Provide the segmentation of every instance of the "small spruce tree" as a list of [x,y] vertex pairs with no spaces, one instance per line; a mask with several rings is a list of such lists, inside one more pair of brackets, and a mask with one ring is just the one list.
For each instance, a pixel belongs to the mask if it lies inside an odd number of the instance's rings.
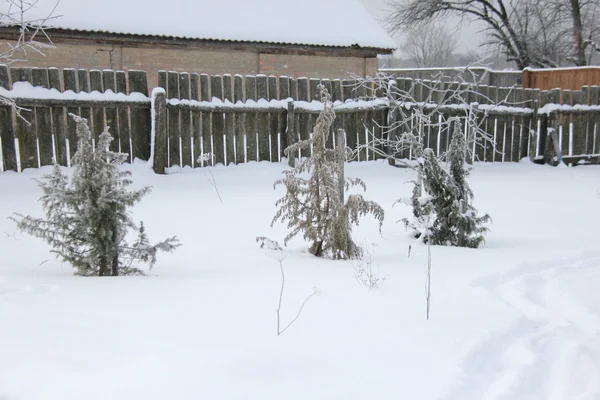
[[[149,244],[143,223],[137,228],[131,217],[129,209],[150,192],[149,186],[135,191],[127,188],[131,185],[130,172],[120,170],[118,166],[126,160],[128,155],[109,151],[109,145],[112,140],[107,127],[100,136],[95,149],[92,144],[92,137],[86,119],[70,114],[75,121],[78,140],[76,153],[73,158],[74,171],[71,183],[58,165],[54,166],[52,173],[43,177],[38,183],[44,193],[40,200],[45,213],[45,218],[37,218],[16,213],[14,220],[19,230],[45,240],[60,259],[72,265],[76,270],[76,274],[85,276],[128,275],[139,275],[144,273],[134,265],[141,262],[148,263],[151,269],[155,263],[157,251],[173,252],[179,245],[177,238],[173,237],[154,245]],[[129,245],[125,238],[128,230],[137,230],[138,236],[133,244]]]
[[311,139],[301,141],[288,147],[285,151],[286,155],[297,154],[299,149],[306,150],[312,148],[312,156],[297,161],[294,168],[284,171],[284,178],[276,181],[274,187],[284,185],[287,193],[276,202],[277,211],[273,219],[271,227],[278,221],[286,222],[290,231],[284,240],[284,244],[300,233],[311,243],[310,253],[319,257],[326,256],[335,259],[345,259],[360,258],[362,250],[351,238],[352,224],[359,224],[359,217],[369,214],[373,215],[381,228],[385,211],[375,202],[367,201],[359,194],[350,195],[345,203],[338,184],[343,178],[345,191],[352,186],[359,186],[366,190],[364,182],[359,179],[344,179],[342,166],[336,159],[336,151],[325,147],[335,116],[330,96],[324,86],[320,85],[321,98],[324,108],[317,119],[313,134]]
[[[425,243],[435,234],[435,222],[437,218],[436,210],[434,206],[434,198],[428,191],[430,186],[428,182],[435,173],[443,172],[440,167],[434,154],[432,149],[427,148],[421,152],[421,156],[417,158],[416,177],[412,184],[414,184],[411,198],[409,204],[412,208],[413,217],[410,221],[407,217],[402,220],[406,227],[411,229],[411,235],[416,238],[422,238]],[[437,180],[444,179],[441,175]],[[406,202],[400,200],[397,202]]]
[[[473,193],[467,182],[469,171],[465,164],[465,157],[467,152],[466,143],[459,119],[454,122],[454,129],[449,149],[447,155],[448,160],[447,169],[441,164],[431,149],[425,149],[417,167],[417,176],[411,200],[413,215],[413,220],[404,219],[405,226],[412,228],[412,236],[435,245],[446,245],[475,248],[480,246],[484,241],[484,237],[489,229],[484,225],[492,220],[487,214],[481,217],[477,217],[477,210],[472,206]],[[423,221],[434,221],[424,225]]]
[[479,217],[477,211],[472,203],[474,195],[468,184],[467,179],[469,175],[469,169],[465,164],[465,160],[467,153],[467,146],[460,122],[458,118],[454,125],[454,131],[448,152],[449,172],[453,200],[448,212],[444,214],[444,218],[443,225],[448,226],[453,228],[452,244],[461,247],[477,248],[485,241],[484,238],[489,230],[485,225],[491,221],[491,217],[487,214]]

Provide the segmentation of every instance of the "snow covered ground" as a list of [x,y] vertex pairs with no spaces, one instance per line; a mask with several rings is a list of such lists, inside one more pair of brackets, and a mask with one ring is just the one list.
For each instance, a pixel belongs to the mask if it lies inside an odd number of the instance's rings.
[[402,224],[394,223],[411,212],[404,204],[391,207],[397,198],[410,195],[409,172],[377,162],[348,164],[347,176],[361,176],[369,186],[365,197],[378,201],[388,212],[381,237],[373,220],[364,219],[353,235],[359,242],[376,244],[373,261],[388,278],[378,290],[368,291],[354,280],[353,262],[318,260],[302,251],[307,244],[295,239],[285,251],[286,290],[282,310],[283,323],[293,318],[301,302],[318,286],[324,295],[310,299],[298,321],[278,338],[275,317],[281,275],[274,254],[257,246],[256,235],[281,240],[286,232],[283,226],[269,227],[280,192],[271,189],[284,165],[259,163],[212,168],[223,205],[202,169],[166,176],[153,175],[144,163],[131,166],[136,186],[153,185],[154,191],[135,210],[135,218],[145,220],[151,239],[158,240],[177,233],[184,245],[173,255],[161,255],[156,268],[146,277],[94,278],[74,277],[71,268],[54,260],[43,242],[20,234],[6,218],[13,212],[40,215],[39,190],[33,180],[50,169],[0,173],[0,400],[189,399],[297,399],[526,400],[600,400],[600,251],[598,247],[600,167],[554,168],[529,164],[478,164],[473,172],[471,182],[479,212],[489,212],[494,221],[486,246],[478,250],[433,247],[432,319],[425,321],[425,247],[415,244],[408,259],[409,240]]

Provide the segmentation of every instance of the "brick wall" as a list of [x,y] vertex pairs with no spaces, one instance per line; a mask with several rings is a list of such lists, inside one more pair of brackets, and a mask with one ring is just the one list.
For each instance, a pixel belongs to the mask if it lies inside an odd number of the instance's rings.
[[316,56],[294,55],[282,55],[260,54],[260,73],[268,75],[285,75],[296,78],[300,77],[315,78],[339,78],[346,77],[350,74],[361,76],[365,76],[365,59],[356,57],[336,57]]
[[[77,42],[58,42],[56,48],[47,50],[44,56],[31,51],[25,55],[19,54],[18,58],[25,58],[27,62],[16,62],[11,66],[46,67],[126,70],[135,69],[148,71],[149,87],[157,85],[157,71],[162,70],[169,70],[181,72],[216,74],[252,74],[285,75],[293,77],[326,78],[347,78],[349,73],[361,76],[374,74],[377,70],[377,59],[358,57],[335,57],[307,55],[260,54],[255,50],[214,49],[158,46],[154,47],[133,47]],[[6,44],[0,44],[0,52],[6,48]]]

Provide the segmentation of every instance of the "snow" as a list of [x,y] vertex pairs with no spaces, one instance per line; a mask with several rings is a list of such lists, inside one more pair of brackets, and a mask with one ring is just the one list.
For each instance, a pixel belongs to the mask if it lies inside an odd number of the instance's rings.
[[[47,21],[50,26],[75,30],[199,39],[316,45],[349,47],[355,45],[385,49],[394,49],[398,46],[377,21],[369,14],[358,0],[305,0],[301,3],[282,2],[277,0],[257,0],[253,1],[225,0],[216,1],[208,0],[174,0],[167,3],[161,0],[104,0],[83,6],[81,0],[60,0],[55,13],[59,18]],[[34,18],[46,18],[57,2],[53,0],[44,0],[36,5],[29,15]]]
[[459,66],[455,67],[445,67],[421,68],[417,67],[413,68],[383,68],[378,71],[383,72],[389,73],[398,72],[416,72],[423,71],[421,72],[431,71],[435,72],[436,71],[475,71],[498,72],[519,74],[523,73],[518,70],[501,70],[503,71],[494,70],[488,67],[482,66]]
[[586,112],[600,112],[600,106],[596,105],[592,105],[578,104],[574,105],[562,104],[547,104],[538,109],[538,113],[542,114],[546,114],[548,115],[552,113],[559,112],[579,111]]
[[156,111],[155,105],[156,99],[158,95],[162,95],[166,97],[166,92],[164,88],[159,87],[155,87],[151,93],[151,126],[150,149],[150,155],[149,160],[147,164],[149,168],[153,169],[153,164],[155,151],[156,131],[156,116],[155,109]]
[[[151,99],[143,94],[135,92],[130,94],[115,93],[111,90],[102,93],[97,91],[76,93],[71,90],[67,90],[63,92],[53,89],[32,86],[29,82],[15,82],[11,91],[0,87],[0,96],[12,99],[63,100],[98,101],[151,103]],[[268,100],[264,99],[241,101],[234,103],[228,100],[222,100],[213,96],[211,102],[172,98],[167,101],[172,105],[182,105],[207,110],[226,108],[256,108],[278,110],[288,109],[288,103],[293,101],[295,109],[317,112],[323,109],[323,103],[316,100],[308,101],[295,101],[291,99],[281,100]],[[349,100],[345,102],[337,101],[333,103],[336,111],[342,111],[386,107],[390,106],[390,101],[384,98],[369,100]],[[600,111],[600,105],[587,105],[547,104],[538,109],[538,114],[549,114],[557,112],[595,112]],[[496,113],[517,114],[532,114],[535,110],[525,107],[471,103],[484,111],[492,111]],[[407,109],[414,107],[434,108],[438,105],[421,102],[405,102],[400,103]],[[464,104],[447,104],[443,108],[468,110],[470,105]]]
[[[212,101],[202,101],[172,98],[168,100],[170,105],[182,105],[203,110],[230,109],[242,108],[246,109],[250,108],[267,109],[275,111],[287,110],[290,102],[293,103],[296,110],[300,110],[316,112],[323,110],[324,104],[320,101],[315,100],[309,101],[295,101],[290,98],[285,100],[272,100],[260,99],[256,101],[251,99],[244,102],[240,101],[233,103],[228,100],[222,100],[213,96]],[[389,106],[389,101],[385,99],[377,99],[373,100],[348,100],[345,102],[338,101],[332,102],[336,111],[343,111],[359,109],[369,109]]]
[[[266,236],[281,243],[286,231],[282,225],[269,226],[281,193],[271,187],[286,165],[266,162],[210,168],[224,203],[220,202],[206,169],[184,169],[181,173],[164,176],[154,175],[144,162],[125,166],[133,172],[134,186],[151,185],[154,191],[135,209],[135,219],[144,221],[151,241],[176,233],[184,245],[172,255],[162,255],[148,277],[82,278],[73,276],[71,268],[56,261],[42,242],[16,232],[8,217],[13,212],[41,215],[35,179],[51,169],[0,173],[0,322],[0,398],[10,400],[60,400],[200,398],[217,399],[342,399],[481,400],[564,399],[597,400],[600,396],[600,255],[597,244],[600,166],[557,169],[530,163],[476,164],[470,180],[479,212],[488,212],[494,220],[485,247],[476,250],[432,246],[432,320],[425,320],[425,268],[428,248],[409,239],[399,219],[409,216],[409,208],[394,201],[410,197],[412,173],[380,162],[349,163],[345,175],[364,179],[368,189],[365,197],[378,201],[388,212],[381,236],[373,219],[364,218],[353,234],[358,243],[376,244],[372,260],[386,280],[379,289],[367,290],[354,280],[354,263],[316,259],[304,251],[308,245],[297,237],[283,253],[260,248],[256,236]],[[294,317],[302,301],[318,286],[324,295],[310,299],[297,322],[278,338],[275,315],[280,286],[279,256],[283,256],[286,282],[282,311],[284,325]]]
[[530,71],[534,72],[541,71],[571,71],[575,70],[594,69],[599,69],[600,67],[598,66],[574,66],[570,67],[566,67],[548,68],[537,68],[527,67],[523,69],[526,71]]
[[25,98],[26,99],[51,100],[74,100],[87,101],[140,102],[150,102],[149,98],[141,93],[135,92],[130,94],[116,93],[109,89],[104,92],[95,91],[87,92],[80,92],[76,93],[71,90],[67,90],[61,93],[59,90],[33,86],[28,82],[14,82],[12,90],[8,90],[4,88],[0,87],[0,96],[13,99]]

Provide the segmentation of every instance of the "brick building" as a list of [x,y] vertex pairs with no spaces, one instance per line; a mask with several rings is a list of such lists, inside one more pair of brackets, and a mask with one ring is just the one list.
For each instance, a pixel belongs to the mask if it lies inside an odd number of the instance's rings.
[[[393,41],[357,0],[304,0],[296,4],[281,0],[171,0],[106,0],[84,4],[87,0],[61,0],[53,14],[59,17],[46,22],[50,27],[47,32],[56,47],[42,55],[30,52],[24,57],[27,61],[14,64],[43,67],[130,70],[139,69],[147,71],[151,85],[156,84],[157,70],[216,74],[262,74],[298,77],[338,78],[352,74],[363,76],[377,72],[377,54],[390,54],[395,46]],[[46,18],[57,0],[41,0],[30,18]],[[3,42],[14,38],[17,29],[3,26],[0,30],[0,38]]]

